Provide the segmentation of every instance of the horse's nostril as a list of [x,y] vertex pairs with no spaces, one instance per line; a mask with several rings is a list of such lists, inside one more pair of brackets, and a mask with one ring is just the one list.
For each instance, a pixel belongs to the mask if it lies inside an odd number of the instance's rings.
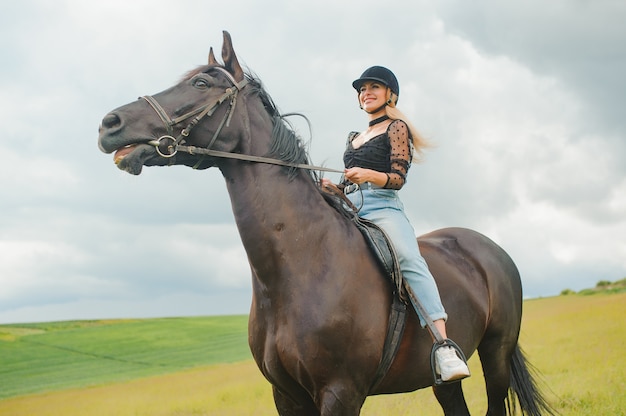
[[110,129],[121,126],[121,119],[116,114],[110,113],[103,118],[102,123],[102,127],[108,129]]

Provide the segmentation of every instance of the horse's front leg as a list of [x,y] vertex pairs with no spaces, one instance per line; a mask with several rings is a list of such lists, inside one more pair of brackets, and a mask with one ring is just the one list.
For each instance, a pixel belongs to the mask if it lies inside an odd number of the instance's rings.
[[320,391],[318,402],[321,416],[359,416],[361,408],[365,400],[366,396],[358,392],[348,384],[344,383],[335,383],[325,387]]
[[312,400],[301,400],[301,402],[297,403],[287,396],[283,394],[275,387],[273,387],[273,394],[276,407],[280,416],[358,416],[366,397],[358,398],[362,396],[355,393],[348,393],[344,387],[340,386],[326,387],[319,394],[318,405]]
[[320,413],[315,404],[312,400],[301,399],[301,403],[297,403],[283,393],[273,385],[273,394],[276,408],[280,416],[320,416]]

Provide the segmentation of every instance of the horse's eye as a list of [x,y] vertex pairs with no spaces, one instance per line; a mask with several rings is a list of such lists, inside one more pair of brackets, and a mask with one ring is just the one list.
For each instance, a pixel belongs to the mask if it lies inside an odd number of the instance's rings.
[[209,81],[205,78],[201,77],[197,77],[192,80],[192,84],[195,88],[202,89],[206,89],[210,87],[211,85]]

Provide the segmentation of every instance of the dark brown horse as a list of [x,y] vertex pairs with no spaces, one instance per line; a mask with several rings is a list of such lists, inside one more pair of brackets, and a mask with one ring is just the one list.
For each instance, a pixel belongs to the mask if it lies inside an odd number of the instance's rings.
[[[241,70],[228,33],[224,32],[223,65],[217,62],[211,49],[208,65],[189,72],[180,83],[160,93],[120,107],[105,116],[100,127],[99,148],[114,155],[119,168],[138,175],[144,166],[180,164],[202,169],[217,166],[225,178],[236,221],[252,271],[253,297],[249,321],[249,344],[259,368],[272,386],[279,415],[358,415],[367,396],[411,391],[434,385],[429,359],[432,343],[429,332],[421,328],[415,315],[411,313],[396,358],[382,381],[373,388],[375,374],[382,355],[392,297],[388,282],[355,225],[330,204],[320,191],[317,177],[307,170],[239,159],[249,157],[270,157],[288,163],[307,163],[308,157],[299,139],[284,121],[258,80]],[[450,228],[433,232],[418,238],[420,247],[438,283],[444,304],[449,314],[448,334],[469,357],[477,349],[482,363],[488,398],[488,415],[501,416],[515,407],[508,399],[509,390],[514,393],[524,414],[537,415],[553,412],[538,391],[518,345],[522,308],[522,292],[518,270],[508,255],[487,237],[466,229]],[[446,415],[468,415],[460,382],[433,387]],[[211,149],[202,154],[196,149]]]

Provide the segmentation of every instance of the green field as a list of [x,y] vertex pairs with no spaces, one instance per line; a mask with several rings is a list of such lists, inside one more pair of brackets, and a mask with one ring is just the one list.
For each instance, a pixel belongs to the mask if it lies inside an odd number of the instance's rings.
[[219,363],[228,363],[251,359],[247,341],[247,316],[228,316],[224,317],[181,318],[136,320],[80,321],[9,325],[0,325],[0,399],[38,392],[124,381],[153,375],[177,372],[185,369]]
[[[4,399],[0,401],[0,415],[75,416],[145,416],[276,415],[270,387],[260,374],[248,351],[246,330],[247,318],[243,316],[205,318],[157,319],[129,321],[102,321],[0,326],[0,383]],[[562,416],[626,415],[626,292],[613,294],[571,295],[525,301],[520,341],[529,359],[542,373],[540,387]],[[417,392],[368,398],[361,415],[407,415],[434,416],[442,413],[429,388]],[[471,414],[485,414],[486,400],[479,361],[474,355],[469,362],[473,376],[462,382]]]

